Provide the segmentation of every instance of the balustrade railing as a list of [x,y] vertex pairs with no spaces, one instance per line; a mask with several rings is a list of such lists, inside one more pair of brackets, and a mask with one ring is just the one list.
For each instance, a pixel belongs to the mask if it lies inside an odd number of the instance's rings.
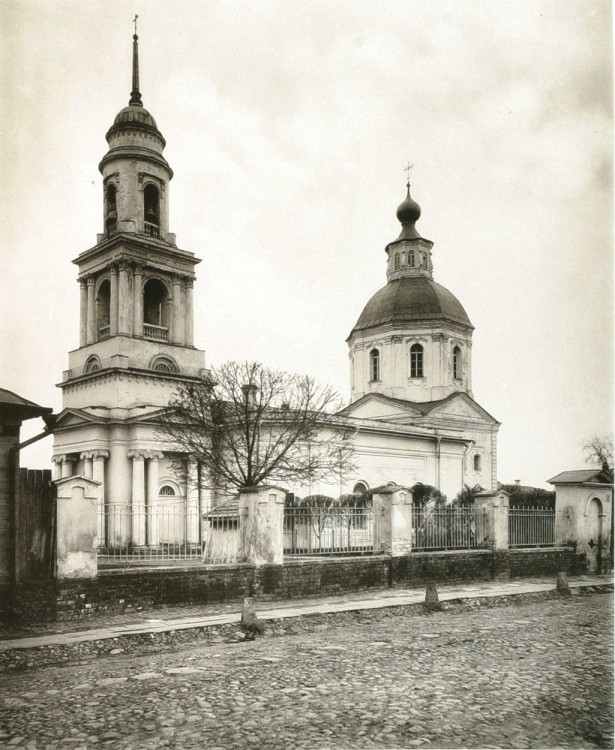
[[161,326],[145,323],[143,325],[143,334],[145,338],[151,339],[157,341],[168,342],[168,328],[164,326]]
[[144,234],[158,239],[160,235],[159,230],[159,226],[155,224],[148,222],[144,222]]

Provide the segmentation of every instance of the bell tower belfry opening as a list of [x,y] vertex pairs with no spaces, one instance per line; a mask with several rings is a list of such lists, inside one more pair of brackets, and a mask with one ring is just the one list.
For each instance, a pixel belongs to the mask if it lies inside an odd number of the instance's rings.
[[[153,506],[158,500],[160,486],[171,481],[178,456],[169,453],[157,435],[158,420],[178,387],[196,383],[205,376],[205,353],[195,347],[193,294],[196,265],[201,261],[191,252],[179,248],[170,229],[169,186],[174,173],[163,154],[166,142],[154,118],[143,105],[139,79],[138,37],[135,29],[132,48],[132,84],[129,102],[118,113],[106,134],[108,148],[98,167],[102,175],[101,204],[101,229],[96,244],[76,257],[80,294],[79,346],[69,353],[69,362],[61,383],[63,406],[55,431],[54,458],[57,478],[81,474],[99,481],[101,510],[118,505],[134,509],[146,502]],[[194,480],[177,488],[177,503],[194,502]],[[109,539],[109,530],[101,527],[99,537]],[[188,465],[189,457],[178,457]]]

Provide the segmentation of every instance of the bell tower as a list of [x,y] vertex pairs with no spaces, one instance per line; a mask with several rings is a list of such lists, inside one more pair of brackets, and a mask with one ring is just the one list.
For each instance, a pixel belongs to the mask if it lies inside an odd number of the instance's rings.
[[[132,87],[128,105],[120,110],[106,135],[108,149],[99,166],[102,176],[102,233],[97,235],[97,243],[75,258],[80,288],[79,347],[69,353],[69,362],[61,383],[63,408],[54,426],[54,461],[56,478],[82,474],[97,482],[100,515],[99,545],[152,545],[181,538],[183,542],[199,543],[198,510],[203,499],[196,487],[197,464],[188,456],[180,456],[162,442],[158,431],[161,415],[179,386],[200,381],[205,373],[205,353],[194,346],[193,309],[194,268],[200,261],[193,253],[179,248],[169,222],[169,185],[174,173],[163,155],[165,140],[151,114],[143,106],[139,82],[138,39],[135,26],[133,41]],[[171,505],[177,526],[164,532],[144,522],[145,514]],[[185,477],[177,476],[177,461],[183,462]]]
[[194,268],[200,261],[193,253],[177,248],[175,235],[169,232],[169,187],[173,172],[163,154],[166,143],[153,117],[143,105],[139,82],[138,38],[135,30],[133,41],[132,87],[128,105],[120,110],[106,135],[108,149],[99,166],[103,181],[103,232],[97,236],[97,244],[79,255],[73,262],[78,266],[80,290],[80,346],[69,354],[69,366],[62,383],[64,407],[84,408],[93,405],[109,408],[131,408],[137,406],[165,406],[178,381],[200,377],[205,366],[204,353],[194,347],[193,304]]

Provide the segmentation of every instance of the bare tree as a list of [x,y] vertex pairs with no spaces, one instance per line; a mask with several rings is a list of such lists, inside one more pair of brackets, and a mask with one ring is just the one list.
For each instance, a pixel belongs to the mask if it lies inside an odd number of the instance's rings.
[[353,447],[350,435],[339,428],[341,422],[334,414],[342,405],[341,398],[330,387],[319,385],[313,378],[271,370],[256,362],[230,362],[211,370],[211,378],[198,383],[180,386],[171,399],[170,408],[163,417],[160,432],[175,452],[190,456],[200,462],[212,487],[236,489],[259,485],[267,481],[294,484],[333,481],[353,470]]
[[585,460],[594,465],[600,466],[605,470],[610,470],[613,465],[613,440],[609,437],[596,435],[584,443],[583,448]]

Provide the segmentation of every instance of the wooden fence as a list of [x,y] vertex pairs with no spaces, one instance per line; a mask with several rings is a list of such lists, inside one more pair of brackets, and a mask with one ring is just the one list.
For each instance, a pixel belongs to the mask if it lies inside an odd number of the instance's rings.
[[19,471],[19,485],[16,512],[16,532],[15,547],[16,577],[17,581],[31,581],[51,579],[55,573],[55,564],[56,496],[55,486],[51,483],[51,470],[30,470],[22,467]]

